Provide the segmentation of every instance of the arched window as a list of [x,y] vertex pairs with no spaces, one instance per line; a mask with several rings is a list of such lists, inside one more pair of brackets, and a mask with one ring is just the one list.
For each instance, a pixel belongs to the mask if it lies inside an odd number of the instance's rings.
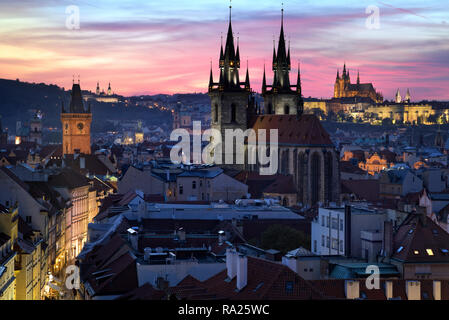
[[321,158],[319,154],[315,152],[312,156],[311,161],[311,173],[310,177],[311,181],[311,199],[312,205],[314,205],[318,202],[320,201],[321,181]]
[[267,114],[272,114],[273,112],[272,108],[273,109],[271,102],[270,104],[269,102],[268,107]]
[[236,116],[237,110],[236,110],[237,108],[235,104],[233,103],[231,106],[231,122],[236,122]]
[[297,163],[298,170],[297,177],[297,187],[299,199],[297,200],[302,203],[303,203],[304,199],[304,178],[306,174],[305,169],[306,169],[305,162],[305,154],[303,153],[298,154]]
[[215,104],[214,109],[214,122],[218,122],[218,104]]
[[289,113],[290,115],[290,109],[289,105],[285,105],[284,108],[284,114],[288,115]]
[[327,152],[325,158],[325,171],[324,169],[325,177],[325,200],[330,202],[333,201],[332,193],[333,185],[333,159],[332,154],[331,152]]

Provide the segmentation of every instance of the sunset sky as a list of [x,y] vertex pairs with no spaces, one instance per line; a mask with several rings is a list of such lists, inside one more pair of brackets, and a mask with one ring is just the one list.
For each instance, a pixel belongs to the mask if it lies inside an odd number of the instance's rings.
[[[176,0],[162,1],[124,0],[118,1],[96,0],[30,0],[10,1],[0,0],[0,78],[19,79],[23,81],[51,83],[67,88],[71,86],[73,74],[80,75],[82,89],[95,90],[97,80],[105,90],[110,80],[113,91],[122,95],[168,93],[206,92],[209,76],[210,60],[212,59],[215,79],[218,75],[218,63],[221,33],[226,34],[229,14],[229,0]],[[346,61],[354,83],[359,68],[362,82],[371,82],[388,99],[392,99],[397,89],[403,94],[410,88],[412,100],[429,99],[449,99],[449,0],[416,1],[412,0],[348,0],[342,1],[284,0],[286,37],[291,40],[292,63],[301,60],[303,92],[305,97],[330,98],[333,93],[333,86],[337,70]],[[271,82],[271,64],[273,36],[279,37],[281,1],[257,0],[233,0],[232,5],[234,33],[239,33],[243,77],[248,59],[253,90],[260,92],[264,60],[269,70],[267,81]],[[66,29],[66,8],[69,4],[80,7],[80,30]],[[380,8],[380,29],[369,29],[364,25],[368,15],[364,11],[370,4]],[[296,68],[290,77],[296,82]]]

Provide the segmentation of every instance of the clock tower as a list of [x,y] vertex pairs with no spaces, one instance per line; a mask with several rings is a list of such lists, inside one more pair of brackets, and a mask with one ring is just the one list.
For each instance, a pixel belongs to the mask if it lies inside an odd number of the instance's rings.
[[70,107],[69,112],[66,112],[62,104],[62,109],[61,118],[63,134],[63,154],[73,154],[77,152],[84,154],[91,154],[90,131],[92,116],[89,103],[88,110],[84,108],[80,85],[74,83],[72,89]]

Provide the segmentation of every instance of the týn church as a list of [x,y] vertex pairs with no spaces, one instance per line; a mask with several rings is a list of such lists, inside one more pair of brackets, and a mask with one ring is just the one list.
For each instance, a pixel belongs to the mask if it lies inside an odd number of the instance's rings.
[[[257,131],[263,129],[278,129],[278,174],[291,175],[297,195],[297,202],[305,206],[311,206],[333,202],[339,202],[340,196],[339,156],[328,134],[316,116],[303,114],[303,101],[299,65],[296,84],[290,82],[291,61],[290,48],[286,46],[284,32],[283,9],[278,46],[273,48],[272,68],[273,76],[272,84],[268,84],[265,69],[263,74],[262,94],[264,101],[264,111],[256,104],[254,95],[250,85],[250,80],[248,67],[244,81],[240,80],[239,72],[240,66],[240,43],[235,44],[230,13],[229,23],[225,46],[221,45],[219,64],[219,80],[215,83],[212,68],[210,73],[209,88],[209,94],[211,101],[211,127],[220,131],[223,136],[226,129],[240,129],[244,131],[251,128]],[[252,172],[258,170],[258,165],[248,164],[245,159],[245,164],[241,165],[236,164],[232,165],[233,169]]]

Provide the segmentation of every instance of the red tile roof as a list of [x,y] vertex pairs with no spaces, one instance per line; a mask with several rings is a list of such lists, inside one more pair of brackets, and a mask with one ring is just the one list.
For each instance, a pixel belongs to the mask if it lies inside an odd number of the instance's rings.
[[[449,252],[443,252],[449,250],[449,234],[445,231],[428,217],[423,214],[411,214],[400,227],[394,237],[394,252],[391,258],[408,263],[410,262],[423,263],[440,263],[442,262],[449,263]],[[428,248],[433,252],[427,252]]]
[[[279,134],[278,139],[278,144],[289,144],[301,146],[333,146],[330,136],[322,126],[318,118],[314,115],[303,115],[298,119],[296,115],[260,115],[250,119],[250,125],[257,133],[259,129],[264,129],[268,130],[273,129],[277,129]],[[269,142],[269,132],[267,132],[267,142]]]

